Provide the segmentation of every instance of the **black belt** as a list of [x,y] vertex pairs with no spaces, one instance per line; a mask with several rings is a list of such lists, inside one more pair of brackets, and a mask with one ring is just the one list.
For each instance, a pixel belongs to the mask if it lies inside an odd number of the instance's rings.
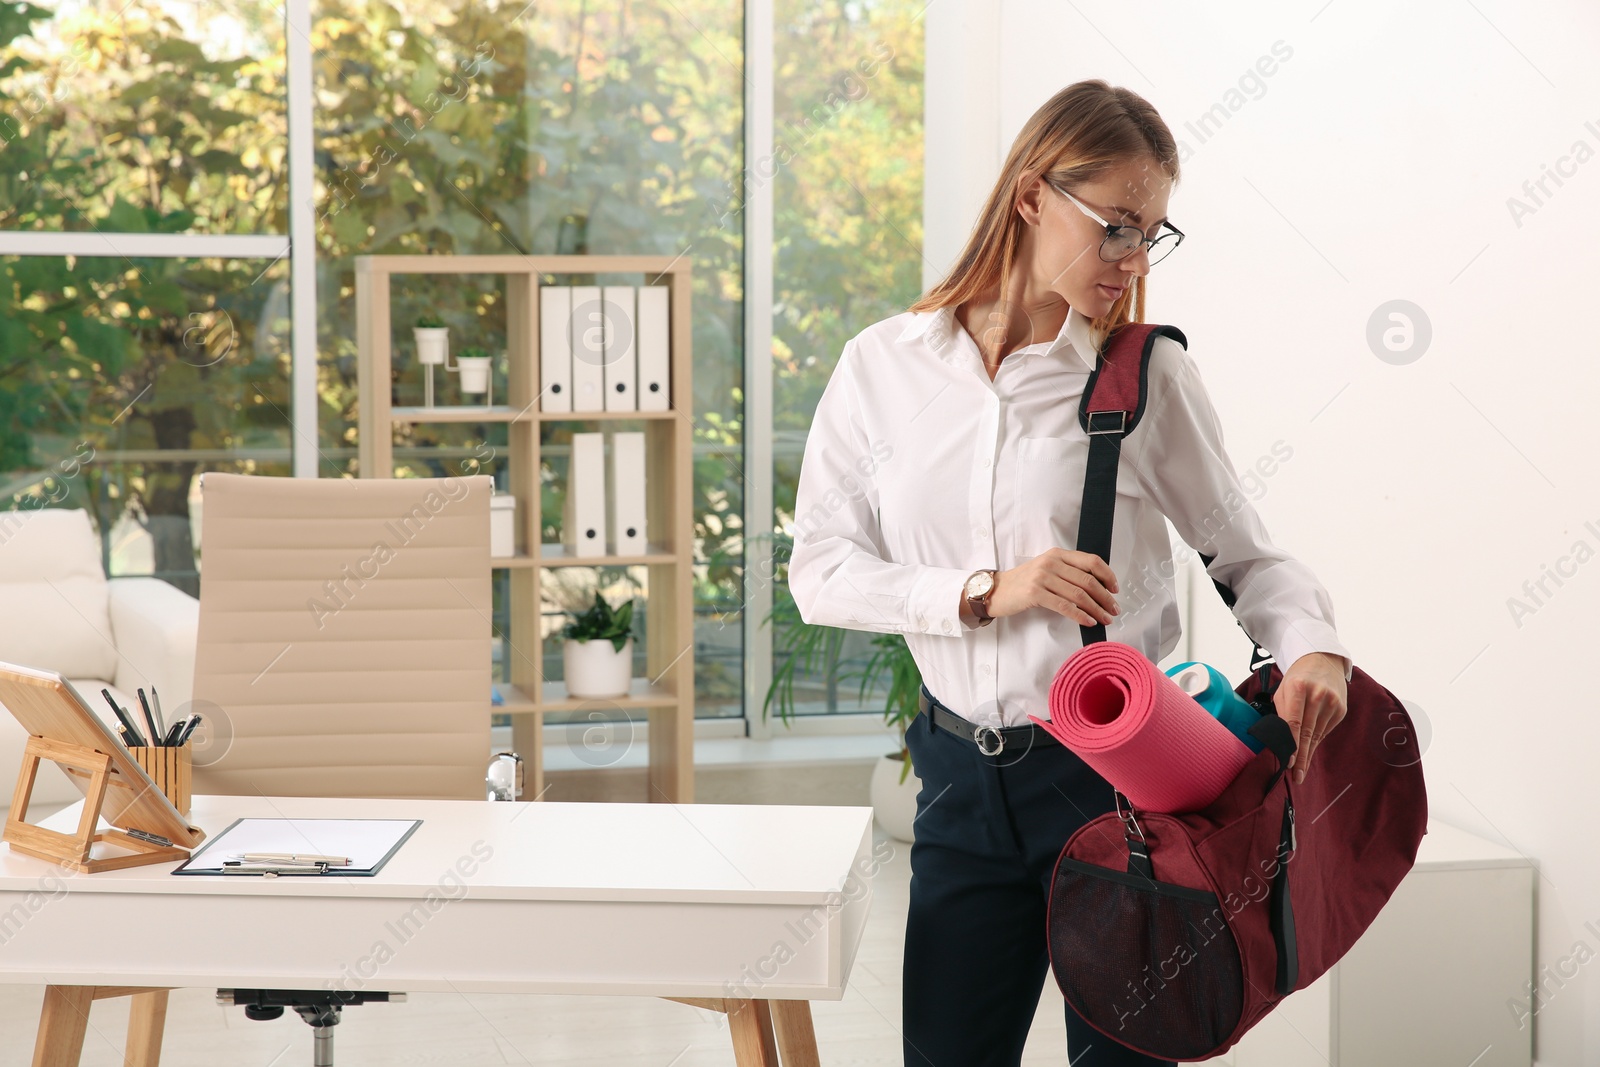
[[919,709],[921,713],[929,715],[936,726],[973,742],[984,755],[996,755],[1009,746],[1021,748],[1024,752],[1033,746],[1056,745],[1061,744],[1050,732],[1031,722],[1019,726],[1001,727],[975,724],[941,704],[922,686],[919,690]]

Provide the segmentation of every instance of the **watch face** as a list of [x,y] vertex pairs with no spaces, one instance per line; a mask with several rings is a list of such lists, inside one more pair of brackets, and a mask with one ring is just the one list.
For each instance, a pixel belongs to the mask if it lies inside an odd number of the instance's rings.
[[966,592],[969,597],[981,597],[989,592],[993,584],[993,576],[989,571],[984,571],[970,577],[966,584]]

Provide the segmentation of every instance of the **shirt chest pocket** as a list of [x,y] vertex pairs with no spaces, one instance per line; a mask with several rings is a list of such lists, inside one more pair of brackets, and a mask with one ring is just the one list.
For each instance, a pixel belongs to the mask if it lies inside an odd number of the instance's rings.
[[[1032,558],[1052,547],[1077,548],[1080,515],[1089,447],[1088,439],[1078,437],[1019,437],[1013,492],[1013,550],[1020,561]],[[1135,509],[1141,495],[1135,478],[1125,462],[1119,466],[1116,506],[1113,525],[1113,550],[1120,554],[1128,552]]]

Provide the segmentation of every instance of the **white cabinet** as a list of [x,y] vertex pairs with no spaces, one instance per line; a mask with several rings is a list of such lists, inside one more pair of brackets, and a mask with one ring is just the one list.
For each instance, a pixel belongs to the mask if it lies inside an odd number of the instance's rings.
[[1484,1067],[1529,1067],[1532,1061],[1532,1019],[1520,1026],[1508,1003],[1526,1003],[1534,968],[1533,923],[1535,870],[1530,861],[1510,849],[1431,819],[1413,867],[1370,928],[1350,951],[1315,983],[1289,996],[1225,1055],[1202,1062],[1226,1067],[1428,1067],[1433,1064]]

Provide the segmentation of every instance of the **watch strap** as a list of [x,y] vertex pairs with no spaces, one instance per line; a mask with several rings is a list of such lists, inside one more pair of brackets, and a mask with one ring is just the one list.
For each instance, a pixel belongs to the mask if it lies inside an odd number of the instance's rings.
[[994,590],[997,574],[993,569],[986,569],[991,577],[990,588],[980,597],[974,597],[969,595],[965,598],[975,617],[979,620],[980,624],[993,620],[988,610],[988,601]]

